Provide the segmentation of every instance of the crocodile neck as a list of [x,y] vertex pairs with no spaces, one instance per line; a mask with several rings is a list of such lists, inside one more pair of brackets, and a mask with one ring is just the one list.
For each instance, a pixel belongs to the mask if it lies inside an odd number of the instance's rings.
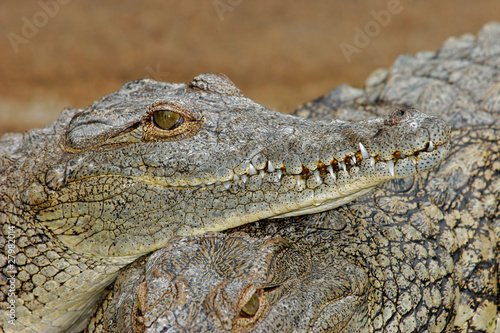
[[[120,268],[134,260],[137,256],[126,258],[100,258],[71,250],[64,244],[45,226],[39,222],[32,208],[44,190],[40,186],[37,194],[33,185],[43,183],[45,168],[44,163],[37,163],[53,155],[62,154],[58,144],[60,137],[51,126],[45,129],[28,132],[24,135],[15,135],[3,137],[2,154],[0,164],[0,223],[0,243],[9,245],[4,253],[8,261],[3,271],[3,277],[16,282],[6,295],[8,300],[16,301],[15,321],[3,320],[5,332],[17,332],[32,329],[37,332],[79,332],[83,330],[85,321],[105,287],[115,279]],[[31,186],[32,191],[25,190]]]

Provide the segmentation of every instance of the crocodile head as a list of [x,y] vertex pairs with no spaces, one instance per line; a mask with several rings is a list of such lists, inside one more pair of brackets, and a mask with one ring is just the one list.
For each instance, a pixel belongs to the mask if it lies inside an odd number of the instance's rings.
[[298,215],[331,209],[350,201],[386,180],[407,176],[434,166],[446,156],[449,150],[449,127],[444,121],[412,109],[397,110],[387,117],[357,122],[333,121],[312,121],[272,111],[242,96],[240,91],[225,75],[203,74],[187,84],[162,83],[147,79],[131,82],[83,110],[67,111],[55,126],[57,136],[47,138],[57,150],[45,155],[45,171],[37,171],[30,184],[21,189],[21,197],[38,221],[48,228],[67,246],[75,251],[103,257],[135,256],[163,247],[170,237],[223,230],[261,219]]
[[116,323],[116,327],[107,327],[108,330],[124,332],[286,332],[298,331],[360,332],[366,322],[366,316],[370,285],[367,271],[330,245],[329,250],[310,252],[307,245],[300,247],[279,236],[252,237],[245,233],[236,232],[231,234],[210,233],[193,237],[175,237],[163,248],[156,252],[139,268],[135,264],[118,278],[110,308],[106,311],[104,322]]

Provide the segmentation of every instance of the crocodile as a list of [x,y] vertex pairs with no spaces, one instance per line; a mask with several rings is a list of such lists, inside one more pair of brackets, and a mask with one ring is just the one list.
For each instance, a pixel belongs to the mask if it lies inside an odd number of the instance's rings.
[[185,84],[163,83],[148,79],[133,81],[84,109],[65,109],[56,122],[47,127],[22,134],[7,134],[0,141],[0,240],[3,250],[0,255],[1,321],[5,332],[77,332],[83,330],[92,308],[106,286],[115,279],[120,269],[145,254],[161,248],[174,236],[188,236],[231,228],[262,219],[292,216],[328,210],[350,201],[386,180],[408,176],[434,166],[447,155],[450,148],[450,127],[442,119],[424,114],[414,109],[395,110],[387,116],[355,122],[336,120],[316,121],[272,111],[244,97],[239,89],[223,74],[202,74]]
[[298,108],[295,114],[318,120],[332,119],[359,120],[385,115],[397,105],[414,105],[429,114],[439,115],[448,120],[452,128],[450,156],[433,170],[422,172],[414,176],[387,182],[352,202],[329,211],[281,219],[264,220],[225,231],[189,237],[175,237],[161,250],[141,258],[123,270],[97,306],[87,332],[413,332],[500,332],[497,317],[499,313],[500,183],[500,23],[489,23],[477,34],[448,39],[437,52],[422,52],[414,56],[405,55],[398,58],[390,70],[377,70],[368,79],[365,89],[357,89],[344,85],[330,93]]

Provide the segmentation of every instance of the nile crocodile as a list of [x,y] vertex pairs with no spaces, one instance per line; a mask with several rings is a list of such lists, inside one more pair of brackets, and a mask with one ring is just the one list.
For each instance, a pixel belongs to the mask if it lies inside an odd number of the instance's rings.
[[187,84],[162,83],[146,79],[131,82],[87,108],[64,110],[56,122],[43,129],[20,134],[5,135],[0,141],[0,242],[4,251],[0,254],[1,320],[5,332],[76,332],[83,329],[93,306],[106,286],[115,279],[120,269],[142,255],[163,247],[171,237],[222,230],[266,218],[291,216],[328,210],[350,201],[386,180],[407,176],[434,166],[449,152],[449,126],[441,119],[412,110],[396,111],[385,117],[355,122],[335,120],[313,121],[272,111],[242,96],[241,91],[224,75],[202,74]]
[[437,52],[425,52],[412,56],[401,56],[390,70],[377,70],[368,80],[364,90],[343,86],[324,96],[299,108],[296,114],[319,120],[335,118],[357,120],[383,115],[400,103],[414,105],[428,113],[444,116],[452,126],[452,148],[450,157],[433,170],[408,178],[388,182],[351,203],[326,212],[282,219],[261,221],[220,233],[174,238],[162,249],[135,262],[121,273],[115,284],[103,298],[89,325],[89,332],[321,332],[494,332],[499,311],[500,165],[500,24],[492,23],[485,26],[477,36],[468,35],[447,40]]

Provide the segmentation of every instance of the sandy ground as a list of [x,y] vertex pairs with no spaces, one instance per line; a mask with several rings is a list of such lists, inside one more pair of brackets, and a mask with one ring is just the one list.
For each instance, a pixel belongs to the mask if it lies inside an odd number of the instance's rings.
[[[1,0],[0,6],[0,134],[6,131],[21,131],[46,125],[55,119],[64,106],[83,107],[120,87],[126,81],[146,77],[173,82],[186,82],[201,72],[224,72],[241,88],[245,95],[270,108],[290,113],[297,105],[322,95],[344,82],[361,88],[367,76],[377,67],[389,67],[400,53],[413,54],[421,50],[436,50],[447,37],[477,32],[487,21],[500,20],[500,1],[492,0],[472,1],[468,0],[416,1],[407,0],[313,1],[215,0],[203,1],[171,1],[159,0],[143,2],[127,0],[98,1],[52,0],[29,1]],[[358,31],[369,31],[369,36],[362,40]],[[345,53],[349,46],[352,53]]]

